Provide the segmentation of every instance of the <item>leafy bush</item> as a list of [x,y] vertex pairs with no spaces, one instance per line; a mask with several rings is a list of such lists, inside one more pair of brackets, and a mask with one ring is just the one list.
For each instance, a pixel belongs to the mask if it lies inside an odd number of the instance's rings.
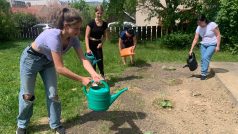
[[11,40],[13,39],[14,35],[17,31],[15,28],[15,24],[12,22],[14,22],[12,18],[10,17],[12,16],[8,17],[10,16],[5,13],[0,11],[0,28],[1,26],[0,31],[0,40],[4,41]]
[[175,33],[171,33],[173,34],[166,35],[161,38],[160,43],[163,46],[170,49],[181,49],[190,47],[191,44],[193,39],[193,34],[176,33]]
[[[238,11],[238,0],[220,0],[221,3],[219,12],[218,13],[217,20],[216,20],[219,25],[220,30],[223,37],[224,46],[227,47],[226,49],[230,50],[233,54],[238,53],[238,38],[237,40],[238,32]],[[223,45],[222,43],[221,47]]]
[[22,13],[15,13],[17,14],[13,14],[13,17],[16,27],[20,29],[31,27],[36,24],[38,23],[37,19],[34,15]]

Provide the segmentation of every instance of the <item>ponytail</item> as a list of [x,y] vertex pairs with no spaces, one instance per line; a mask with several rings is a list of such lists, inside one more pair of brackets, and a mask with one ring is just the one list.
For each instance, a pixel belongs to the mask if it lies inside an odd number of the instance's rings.
[[62,30],[64,28],[64,24],[72,25],[78,23],[78,22],[82,22],[82,20],[80,16],[78,11],[74,9],[64,8],[63,9],[57,12],[54,18],[56,18],[55,21],[55,27]]

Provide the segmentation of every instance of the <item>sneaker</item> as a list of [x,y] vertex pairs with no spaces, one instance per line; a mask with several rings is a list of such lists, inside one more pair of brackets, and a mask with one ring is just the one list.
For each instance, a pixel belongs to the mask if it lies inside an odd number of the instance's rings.
[[17,128],[16,133],[17,134],[27,134],[26,129],[21,128]]
[[64,127],[62,126],[57,127],[59,128],[54,129],[56,134],[66,134],[66,131]]
[[202,75],[201,78],[201,80],[206,80],[207,78],[207,77]]

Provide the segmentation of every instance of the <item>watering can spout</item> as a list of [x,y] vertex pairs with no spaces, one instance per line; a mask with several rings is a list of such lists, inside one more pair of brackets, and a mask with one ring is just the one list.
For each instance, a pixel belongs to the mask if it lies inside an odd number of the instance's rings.
[[94,65],[98,63],[96,62],[99,62],[101,59],[97,60],[94,60],[92,64]]
[[110,105],[121,95],[121,94],[127,90],[129,89],[127,88],[125,88],[123,89],[112,95],[111,94]]

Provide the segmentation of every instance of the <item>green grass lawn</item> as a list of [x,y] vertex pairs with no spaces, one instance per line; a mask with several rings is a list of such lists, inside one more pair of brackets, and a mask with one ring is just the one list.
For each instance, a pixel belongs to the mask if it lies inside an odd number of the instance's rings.
[[[29,41],[16,41],[14,42],[6,42],[0,44],[0,78],[1,82],[0,87],[0,133],[14,133],[16,126],[16,117],[18,113],[18,95],[20,79],[19,78],[19,61],[21,53],[26,46],[31,42]],[[85,98],[81,89],[82,85],[65,77],[59,76],[58,86],[59,88],[59,95],[61,99],[62,105],[62,116],[65,121],[72,119],[78,115],[83,108],[82,102],[83,102]],[[172,50],[162,49],[155,43],[139,44],[136,51],[136,64],[145,64],[151,62],[170,62],[185,63],[186,57],[187,59],[188,50]],[[106,43],[104,47],[104,56],[105,70],[106,74],[119,76],[122,71],[129,66],[123,66],[118,51],[117,44]],[[39,127],[36,122],[43,117],[47,117],[47,113],[46,109],[44,87],[39,77],[37,80],[35,91],[36,101],[35,99],[34,113],[32,118],[30,127],[31,131],[36,132]],[[84,76],[88,76],[72,49],[71,51],[67,53],[64,57],[64,62],[67,67],[71,69],[75,72]],[[232,55],[228,52],[220,52],[213,57],[213,61],[238,61],[238,55]],[[197,55],[199,60],[199,52],[200,51],[196,50]]]

